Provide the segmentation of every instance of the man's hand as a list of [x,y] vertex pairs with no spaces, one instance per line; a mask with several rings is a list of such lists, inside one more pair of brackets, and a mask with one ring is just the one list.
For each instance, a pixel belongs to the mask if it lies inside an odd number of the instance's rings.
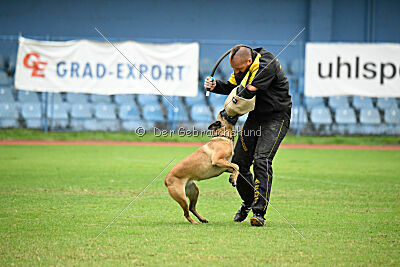
[[207,90],[211,91],[216,87],[216,83],[215,79],[211,78],[212,77],[208,77],[205,79],[204,86]]

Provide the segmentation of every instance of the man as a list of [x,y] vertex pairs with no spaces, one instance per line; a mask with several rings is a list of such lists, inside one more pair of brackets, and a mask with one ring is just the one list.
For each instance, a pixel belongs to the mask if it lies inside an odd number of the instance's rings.
[[[227,82],[206,77],[204,87],[214,93],[229,95],[235,87],[237,95],[247,99],[256,96],[254,110],[249,113],[236,144],[232,162],[238,164],[240,172],[246,179],[239,175],[237,182],[237,190],[243,202],[234,218],[234,222],[241,222],[245,220],[251,208],[254,214],[250,221],[252,226],[265,226],[265,215],[270,195],[273,175],[272,162],[280,144],[289,129],[292,103],[289,88],[288,80],[278,60],[268,51],[263,48],[252,49],[243,45],[237,45],[230,50],[229,59],[233,72]],[[249,169],[253,163],[254,179]],[[261,129],[261,135],[255,136],[255,131]]]

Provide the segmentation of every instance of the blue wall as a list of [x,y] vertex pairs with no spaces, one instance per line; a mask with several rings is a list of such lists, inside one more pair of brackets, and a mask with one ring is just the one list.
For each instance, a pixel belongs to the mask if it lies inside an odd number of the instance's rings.
[[[397,28],[400,24],[400,1],[396,0],[284,0],[278,1],[274,0],[234,1],[236,0],[208,1],[192,0],[192,1],[176,0],[169,1],[155,0],[126,1],[122,0],[109,1],[104,0],[82,1],[25,0],[27,1],[0,1],[0,35],[16,35],[20,32],[24,35],[93,37],[99,37],[93,28],[98,27],[107,36],[135,39],[144,38],[236,40],[248,44],[255,40],[270,40],[288,42],[302,27],[306,27],[306,32],[298,38],[303,41],[347,41],[364,42],[371,41],[400,42],[400,32]],[[202,54],[215,58],[237,41],[216,45],[203,45]],[[282,55],[283,59],[291,60],[299,53],[299,49],[291,48]],[[277,53],[283,46],[279,45],[268,47],[271,51]]]

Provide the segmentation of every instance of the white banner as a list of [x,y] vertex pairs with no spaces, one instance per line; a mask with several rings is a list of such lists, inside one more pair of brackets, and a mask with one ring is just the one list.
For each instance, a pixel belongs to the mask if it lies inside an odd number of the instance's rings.
[[371,44],[364,44],[356,43],[352,44],[338,43],[307,43],[306,48],[305,77],[305,95],[310,96],[349,96],[388,97],[400,97],[400,44],[387,43]]
[[[20,37],[19,43],[15,79],[15,88],[36,91],[61,92],[75,92],[99,94],[159,94],[181,96],[197,96],[198,86],[199,43],[150,44],[131,41],[113,43],[129,59],[133,66],[112,46],[108,43],[85,40],[68,41],[62,42],[32,40]],[[155,89],[151,83],[155,85],[159,90]]]

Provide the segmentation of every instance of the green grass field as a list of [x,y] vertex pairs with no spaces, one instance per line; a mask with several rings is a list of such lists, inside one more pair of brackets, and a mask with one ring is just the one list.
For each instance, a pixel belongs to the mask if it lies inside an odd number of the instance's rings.
[[173,157],[177,158],[173,165],[197,148],[195,147],[157,147],[131,146],[127,147],[107,146],[0,146],[0,265],[149,265],[264,265],[268,264],[281,265],[292,264],[335,265],[400,265],[400,259],[400,151],[325,150],[315,149],[280,149],[274,162],[274,176],[271,203],[295,225],[306,236],[304,241],[272,208],[268,207],[266,228],[251,228],[248,218],[244,223],[233,223],[232,218],[240,204],[240,199],[236,191],[228,182],[228,174],[198,183],[200,190],[198,211],[211,222],[207,224],[191,225],[186,221],[178,204],[170,198],[163,183],[167,170],[92,244],[94,238],[164,167]]

